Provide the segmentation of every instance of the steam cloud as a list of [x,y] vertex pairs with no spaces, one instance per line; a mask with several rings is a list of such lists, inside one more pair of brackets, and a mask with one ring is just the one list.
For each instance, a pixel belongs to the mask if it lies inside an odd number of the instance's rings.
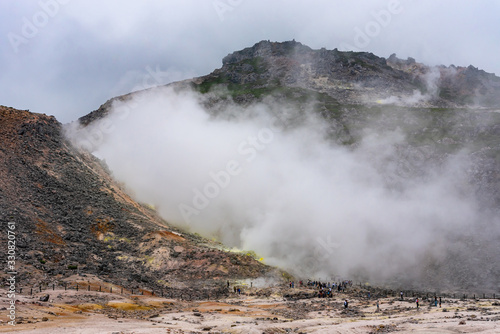
[[[73,128],[69,133],[76,144],[88,141],[92,129],[107,129],[94,148],[94,154],[106,161],[117,180],[124,182],[138,201],[154,204],[168,222],[186,227],[205,236],[218,238],[227,245],[254,251],[269,264],[278,265],[302,277],[327,279],[355,275],[375,281],[423,279],[422,271],[432,265],[439,267],[450,260],[451,253],[460,256],[463,252],[462,245],[455,241],[470,235],[475,225],[483,219],[474,198],[469,193],[466,174],[467,160],[460,154],[448,157],[443,163],[426,167],[425,176],[405,176],[397,171],[406,169],[399,149],[405,142],[405,134],[399,130],[381,132],[366,130],[358,146],[350,147],[340,146],[326,139],[327,124],[312,113],[298,114],[270,100],[244,108],[232,104],[216,116],[207,112],[200,104],[202,97],[192,92],[177,92],[164,87],[137,93],[127,102],[116,102],[109,116],[85,129]],[[438,269],[437,273],[443,283],[454,278],[445,277]],[[415,155],[425,164],[425,158]]]

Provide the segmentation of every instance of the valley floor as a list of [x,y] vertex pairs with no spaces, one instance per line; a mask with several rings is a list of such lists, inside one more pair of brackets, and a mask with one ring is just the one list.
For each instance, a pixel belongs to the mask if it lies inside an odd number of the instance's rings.
[[[417,311],[414,299],[379,298],[380,312],[376,308],[376,299],[357,298],[347,293],[335,294],[333,298],[316,298],[287,301],[281,296],[285,289],[276,287],[270,297],[235,295],[221,300],[182,301],[142,295],[124,295],[101,292],[60,290],[48,291],[32,295],[16,295],[16,326],[8,325],[9,300],[5,289],[0,289],[0,333],[52,334],[89,333],[125,334],[154,333],[245,333],[385,333],[392,332],[413,333],[500,333],[500,302],[491,299],[471,300],[460,300],[444,299],[441,309],[423,302]],[[40,297],[48,293],[50,297],[47,302],[40,301]],[[350,301],[348,308],[344,309],[343,302],[346,298]]]

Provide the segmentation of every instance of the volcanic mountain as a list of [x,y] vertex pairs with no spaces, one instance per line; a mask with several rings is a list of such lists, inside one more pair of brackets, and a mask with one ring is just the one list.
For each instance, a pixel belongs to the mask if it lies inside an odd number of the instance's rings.
[[[447,212],[429,213],[424,220],[401,211],[400,218],[413,223],[393,228],[376,217],[365,216],[359,225],[342,222],[352,238],[361,237],[340,248],[315,250],[302,224],[300,232],[270,246],[276,256],[286,258],[285,267],[298,275],[324,273],[399,284],[457,289],[473,286],[488,290],[498,288],[500,234],[498,230],[500,199],[500,115],[500,78],[471,66],[427,66],[412,59],[402,60],[393,55],[386,59],[366,52],[345,52],[325,49],[315,50],[295,41],[279,43],[262,41],[253,46],[230,54],[222,60],[222,67],[205,76],[112,98],[99,108],[66,127],[67,140],[62,127],[54,118],[5,107],[1,109],[0,189],[2,221],[13,221],[18,225],[19,262],[23,279],[46,277],[47,281],[67,277],[76,266],[79,271],[96,274],[121,285],[147,285],[152,288],[185,287],[180,282],[204,281],[211,287],[229,278],[254,278],[267,275],[276,276],[276,272],[247,255],[220,251],[221,245],[177,229],[163,220],[150,206],[138,203],[126,179],[114,180],[124,160],[117,164],[104,155],[108,165],[91,154],[112,141],[107,140],[121,132],[106,131],[106,120],[120,127],[118,109],[124,107],[135,116],[144,111],[143,121],[149,121],[144,97],[168,97],[187,91],[213,121],[252,118],[256,106],[268,108],[282,121],[279,127],[285,133],[304,127],[313,118],[325,145],[356,156],[366,151],[368,158],[360,165],[372,167],[381,185],[380,190],[396,204],[417,196],[420,184],[435,184],[441,177],[451,183],[442,187],[437,199],[445,204],[448,190],[459,203],[471,203],[471,219],[449,214],[465,222],[458,228],[445,218]],[[231,215],[235,210],[229,203],[223,216],[212,217],[207,226],[216,226],[218,221],[235,222],[234,228],[216,230],[242,238],[256,224],[240,227],[235,225],[248,220],[246,216]],[[340,264],[325,258],[351,251],[351,244],[363,249],[385,249],[386,253],[366,252],[362,261]],[[388,270],[397,254],[414,254],[409,266]],[[370,140],[394,132],[400,141],[369,147]],[[422,247],[411,240],[420,229],[426,232]],[[283,214],[301,206],[301,202],[289,202]],[[144,163],[152,164],[159,157],[150,155]],[[128,144],[126,137],[116,137],[123,147]],[[338,166],[332,164],[322,169],[335,171]],[[318,257],[323,258],[321,268],[316,267]],[[249,207],[242,211],[254,212],[259,208]],[[260,214],[263,221],[273,215]],[[458,172],[451,167],[461,165]],[[419,207],[417,199],[411,207]],[[401,244],[391,244],[397,238]]]

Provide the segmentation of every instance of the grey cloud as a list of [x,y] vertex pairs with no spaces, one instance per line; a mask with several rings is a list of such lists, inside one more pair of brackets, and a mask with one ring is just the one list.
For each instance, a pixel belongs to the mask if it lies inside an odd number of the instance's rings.
[[[68,122],[91,111],[116,94],[140,82],[123,84],[134,73],[138,73],[149,67],[159,67],[177,74],[172,80],[207,74],[221,65],[221,59],[230,52],[249,46],[262,39],[281,41],[295,39],[314,48],[324,47],[332,49],[343,44],[353,45],[357,30],[362,31],[378,20],[374,14],[387,9],[394,0],[387,0],[352,2],[319,0],[310,2],[296,1],[232,1],[224,0],[202,1],[150,1],[146,2],[122,1],[89,1],[43,0],[39,2],[25,2],[7,0],[0,3],[1,86],[0,99],[2,104],[55,115],[61,121]],[[499,5],[496,1],[465,2],[447,1],[401,1],[402,12],[392,16],[388,25],[381,24],[380,29],[362,49],[386,57],[395,52],[401,57],[414,57],[418,61],[430,64],[474,65],[487,71],[500,73],[500,68],[496,57],[500,52],[500,38],[497,29],[500,14]],[[40,4],[50,5],[55,2],[60,3],[56,14],[51,16],[35,36],[19,47],[19,51],[15,53],[9,40],[9,32],[22,36],[24,18],[33,23],[33,16],[45,10]]]

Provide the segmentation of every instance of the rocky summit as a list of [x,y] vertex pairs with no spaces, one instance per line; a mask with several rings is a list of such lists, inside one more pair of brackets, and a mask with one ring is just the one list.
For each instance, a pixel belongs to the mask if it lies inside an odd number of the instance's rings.
[[[315,50],[296,41],[280,42],[261,41],[250,47],[232,53],[223,58],[222,67],[205,76],[174,83],[173,86],[180,89],[190,86],[203,94],[210,92],[214,93],[216,87],[226,88],[225,94],[219,91],[218,98],[210,100],[208,106],[229,97],[237,103],[247,104],[258,101],[269,95],[285,97],[293,102],[299,102],[311,97],[323,108],[331,111],[339,106],[354,105],[370,106],[384,104],[412,107],[439,108],[498,108],[500,104],[500,78],[470,65],[466,67],[454,66],[430,66],[417,62],[414,58],[400,59],[394,53],[388,58],[378,57],[372,53],[321,49]],[[109,100],[98,109],[80,118],[80,123],[84,125],[107,114],[113,101],[131,99],[135,94],[127,94]]]
[[228,85],[229,89],[237,93],[247,92],[254,95],[263,88],[293,87],[307,89],[326,94],[340,104],[374,104],[386,99],[390,99],[397,104],[431,107],[454,107],[471,105],[492,107],[500,105],[500,78],[471,66],[466,67],[446,66],[431,67],[417,62],[412,57],[402,61],[394,54],[386,59],[367,52],[346,52],[324,49],[314,50],[296,41],[277,43],[266,41],[261,41],[253,46],[230,54],[223,59],[223,66],[209,75],[199,79],[201,91],[205,92],[215,83]]

